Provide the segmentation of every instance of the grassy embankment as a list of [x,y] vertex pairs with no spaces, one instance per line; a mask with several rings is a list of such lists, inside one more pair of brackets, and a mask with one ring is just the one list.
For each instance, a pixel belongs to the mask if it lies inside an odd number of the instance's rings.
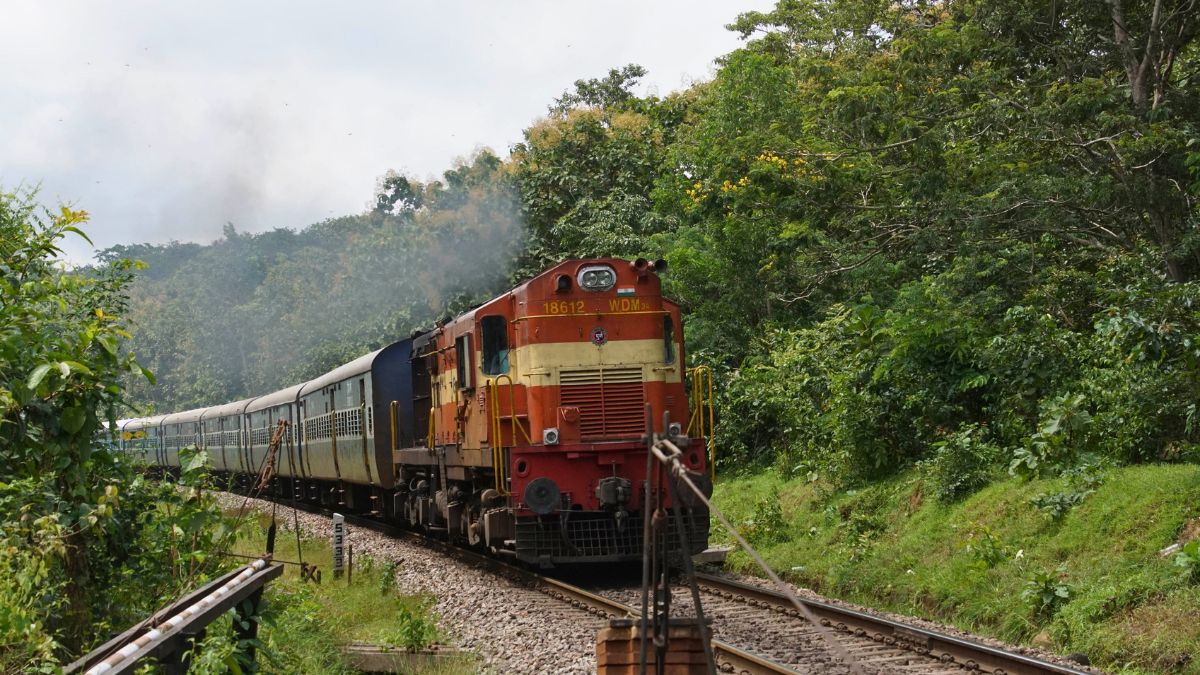
[[[303,560],[320,568],[323,576],[321,585],[301,581],[299,566],[287,565],[283,576],[269,585],[265,596],[269,604],[258,636],[267,648],[258,660],[264,673],[306,673],[314,675],[339,675],[352,672],[340,657],[340,645],[356,641],[395,647],[399,650],[424,647],[442,637],[430,608],[434,598],[422,595],[408,595],[395,587],[394,569],[366,557],[355,556],[352,584],[343,579],[333,580],[331,572],[332,554],[328,541],[301,539]],[[245,555],[259,555],[265,548],[265,531],[269,518],[245,524],[232,551]],[[478,665],[473,659],[465,658],[415,672],[425,675],[457,675],[477,672]],[[298,560],[295,535],[281,528],[277,535],[275,556],[278,560]]]
[[[1200,673],[1200,589],[1170,557],[1162,558],[1157,552],[1180,539],[1200,535],[1200,466],[1160,465],[1110,469],[1098,490],[1057,520],[1031,505],[1033,497],[1060,489],[1061,481],[1000,480],[957,504],[944,505],[925,495],[918,471],[859,489],[831,492],[800,479],[786,481],[771,473],[718,481],[717,503],[735,518],[772,566],[790,580],[836,598],[938,621],[1012,642],[1031,643],[1062,653],[1083,652],[1097,665],[1115,671]],[[1034,580],[1054,597],[1047,605],[1021,596]],[[730,567],[751,573],[752,561],[740,551],[730,556]]]

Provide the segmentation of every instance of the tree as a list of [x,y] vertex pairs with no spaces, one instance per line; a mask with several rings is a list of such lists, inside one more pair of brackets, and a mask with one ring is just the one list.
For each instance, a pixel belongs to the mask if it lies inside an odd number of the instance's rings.
[[54,656],[56,639],[61,639],[69,650],[79,649],[95,628],[92,596],[105,563],[98,563],[93,546],[106,537],[120,495],[118,458],[94,445],[112,427],[125,398],[119,383],[122,373],[150,376],[123,347],[128,337],[121,315],[127,303],[122,291],[130,281],[133,263],[119,262],[93,276],[65,273],[55,267],[59,239],[72,234],[86,238],[79,228],[88,214],[64,207],[55,214],[39,210],[31,194],[0,193],[0,465],[0,515],[3,519],[0,569],[4,569],[6,603],[13,603],[0,621],[0,639],[27,639],[42,659]]
[[645,68],[637,64],[628,64],[624,67],[611,69],[606,77],[574,81],[575,92],[563,92],[550,108],[552,113],[562,115],[574,108],[582,107],[603,108],[615,110],[625,109],[631,106],[635,107],[638,101],[631,90],[647,72]]
[[420,209],[424,203],[423,188],[421,184],[391,170],[380,178],[376,191],[376,201],[372,211],[378,214],[395,215],[399,213],[412,212]]

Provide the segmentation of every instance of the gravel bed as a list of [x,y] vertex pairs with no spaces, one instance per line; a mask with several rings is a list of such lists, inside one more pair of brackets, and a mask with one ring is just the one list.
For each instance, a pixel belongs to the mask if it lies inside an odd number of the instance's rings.
[[[347,543],[353,543],[356,556],[367,555],[382,563],[397,561],[397,585],[402,592],[435,596],[439,627],[451,638],[453,644],[480,654],[490,672],[556,675],[593,673],[595,669],[595,638],[603,623],[600,619],[539,592],[412,543],[348,525]],[[298,521],[302,535],[319,540],[332,536],[329,518],[298,510]],[[215,493],[224,508],[236,509],[242,505],[244,497],[225,493]],[[277,513],[281,527],[291,527],[293,517],[290,509],[280,504]],[[252,508],[268,513],[272,502],[251,499],[249,503]]]

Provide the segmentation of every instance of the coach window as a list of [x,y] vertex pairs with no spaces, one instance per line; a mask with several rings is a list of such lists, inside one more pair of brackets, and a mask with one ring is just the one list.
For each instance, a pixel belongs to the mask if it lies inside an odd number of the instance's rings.
[[675,346],[673,336],[673,323],[671,315],[664,315],[663,319],[664,363],[674,363],[675,359]]
[[509,368],[508,354],[507,325],[506,317],[493,315],[484,317],[480,320],[482,345],[483,372],[488,375],[500,375],[508,372]]
[[456,351],[455,355],[457,372],[458,388],[463,389],[473,389],[471,362],[471,335],[468,333],[457,338],[455,343]]

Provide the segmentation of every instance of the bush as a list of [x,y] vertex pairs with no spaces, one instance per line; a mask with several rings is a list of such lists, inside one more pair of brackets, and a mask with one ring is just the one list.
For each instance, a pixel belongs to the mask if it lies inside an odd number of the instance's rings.
[[1065,394],[1048,401],[1044,406],[1038,431],[1029,439],[1025,446],[1016,451],[1009,467],[1010,473],[1030,478],[1061,473],[1076,463],[1086,444],[1088,432],[1092,425],[1092,417],[1085,407],[1083,395]]
[[962,498],[986,485],[994,471],[996,460],[999,456],[999,450],[984,440],[982,427],[974,424],[966,424],[933,445],[935,455],[924,463],[935,494],[940,501],[948,503]]
[[395,616],[396,624],[384,637],[385,643],[411,651],[418,651],[427,648],[438,640],[438,633],[436,623],[428,610],[428,606],[422,604],[414,607],[406,605],[400,607]]
[[776,543],[787,539],[787,525],[779,501],[779,496],[776,491],[756,502],[753,516],[739,525],[739,532],[752,546],[760,546],[765,544]]
[[998,535],[986,526],[979,526],[970,534],[966,548],[967,552],[971,554],[976,567],[982,570],[990,569],[1010,558],[1010,549],[1002,543]]
[[0,586],[0,669],[27,671],[53,670],[59,661],[82,653],[97,642],[145,617],[165,599],[204,579],[208,549],[221,514],[210,501],[197,493],[146,481],[108,445],[116,417],[128,410],[123,377],[129,375],[153,381],[131,354],[123,312],[136,263],[123,260],[85,274],[63,272],[58,262],[60,240],[72,234],[80,236],[88,214],[64,207],[54,212],[38,207],[32,194],[0,194],[0,394]]
[[1174,561],[1176,565],[1182,569],[1189,580],[1194,583],[1200,582],[1200,539],[1196,539],[1186,544],[1175,554]]
[[1032,609],[1037,616],[1044,619],[1050,617],[1064,604],[1072,597],[1072,589],[1060,578],[1066,571],[1065,566],[1059,566],[1054,573],[1041,572],[1035,573],[1034,577],[1026,582],[1026,586],[1021,595],[1022,600]]

